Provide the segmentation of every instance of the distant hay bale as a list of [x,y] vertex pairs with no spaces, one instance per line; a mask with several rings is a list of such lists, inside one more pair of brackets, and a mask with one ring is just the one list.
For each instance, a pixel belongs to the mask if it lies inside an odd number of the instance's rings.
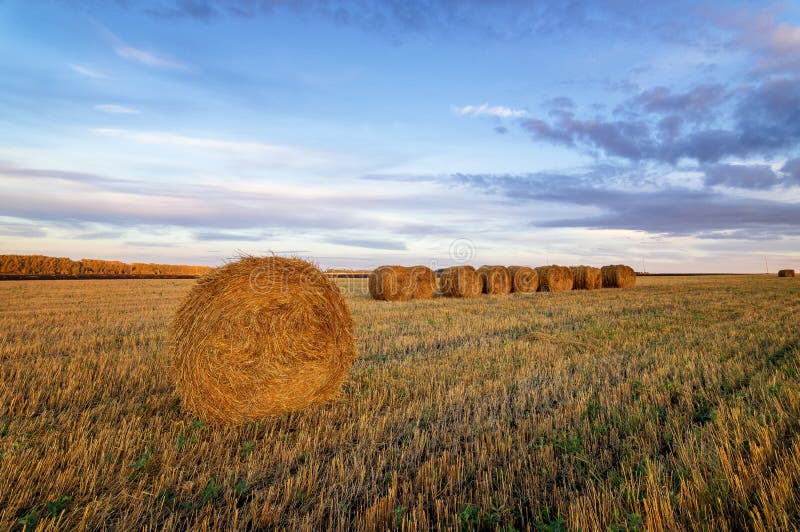
[[171,350],[176,388],[186,408],[202,419],[229,424],[245,422],[327,401],[336,396],[356,353],[351,314],[336,285],[314,266],[302,260],[277,257],[247,257],[211,271],[200,279],[176,311],[171,328]]
[[573,275],[573,290],[588,290],[599,289],[603,287],[602,276],[601,269],[589,266],[574,266],[570,268]]
[[538,273],[532,268],[524,266],[512,266],[508,268],[512,279],[512,291],[516,293],[526,293],[537,292],[539,285]]
[[482,288],[483,293],[496,295],[499,294],[507,294],[511,292],[512,284],[511,276],[509,270],[504,266],[482,266],[477,270],[481,280]]
[[373,299],[388,301],[406,301],[411,299],[414,294],[414,286],[409,269],[402,266],[387,266],[379,266],[370,274],[368,284],[370,294]]
[[778,273],[778,277],[795,277],[795,270],[791,269],[783,269],[785,270],[780,270]]
[[632,267],[624,265],[610,265],[601,267],[602,283],[604,288],[624,288],[633,287],[636,282],[636,274]]
[[538,291],[549,292],[568,291],[572,289],[573,283],[572,271],[567,267],[555,265],[536,267],[539,283]]
[[413,299],[428,299],[433,298],[436,292],[436,273],[431,269],[424,266],[415,266],[410,268],[411,281],[413,288],[412,295]]
[[474,297],[480,295],[482,290],[482,285],[480,277],[475,269],[471,266],[455,266],[444,269],[440,277],[440,283],[442,294],[451,297]]

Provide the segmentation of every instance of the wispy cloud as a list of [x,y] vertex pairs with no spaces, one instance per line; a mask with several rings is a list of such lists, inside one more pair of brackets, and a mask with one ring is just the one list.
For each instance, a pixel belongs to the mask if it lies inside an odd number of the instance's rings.
[[6,222],[0,221],[0,236],[20,238],[42,238],[47,235],[46,231],[40,226],[36,224],[26,223]]
[[118,138],[137,143],[155,145],[177,149],[201,151],[204,155],[213,152],[226,156],[234,156],[238,158],[246,158],[263,165],[310,170],[322,170],[329,171],[335,168],[349,168],[354,162],[339,154],[326,152],[300,146],[290,146],[250,140],[234,140],[200,136],[195,136],[165,131],[151,131],[115,128],[95,128],[90,131],[98,135]]
[[127,43],[107,28],[100,25],[101,30],[109,40],[115,53],[121,58],[141,64],[146,66],[167,69],[180,70],[190,70],[187,65],[173,58],[155,51],[138,48]]
[[397,241],[392,241],[371,239],[330,237],[324,241],[334,244],[346,246],[370,249],[391,250],[399,251],[407,249],[405,243]]
[[264,233],[264,234],[255,235],[242,233],[237,233],[218,231],[206,231],[193,234],[196,241],[218,241],[251,242],[258,242],[267,240],[273,237],[272,235]]
[[91,68],[78,64],[69,64],[69,67],[75,72],[83,76],[95,79],[104,79],[108,77],[106,75]]
[[99,104],[94,106],[95,109],[106,113],[115,114],[139,114],[142,112],[137,109],[128,106],[115,104]]
[[490,106],[487,102],[480,105],[453,106],[453,112],[461,116],[487,116],[499,118],[519,118],[527,116],[528,112],[522,109],[518,109],[502,106]]

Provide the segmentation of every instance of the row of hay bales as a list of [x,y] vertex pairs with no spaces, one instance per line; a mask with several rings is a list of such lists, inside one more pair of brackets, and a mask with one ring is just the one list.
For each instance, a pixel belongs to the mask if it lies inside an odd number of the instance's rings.
[[795,277],[795,270],[791,269],[786,269],[784,270],[780,270],[778,273],[778,277]]
[[369,276],[369,291],[372,299],[388,301],[407,301],[413,299],[429,299],[438,294],[447,297],[475,297],[481,294],[497,294],[543,292],[556,292],[574,290],[587,290],[603,288],[627,288],[635,285],[636,275],[633,269],[624,265],[612,265],[599,268],[588,266],[569,267],[554,265],[533,268],[525,266],[483,266],[477,269],[471,266],[452,266],[441,271],[437,288],[436,272],[425,266],[406,267],[394,265],[377,267]]
[[[171,365],[176,389],[185,408],[204,420],[224,424],[238,424],[304,408],[312,404],[327,402],[336,397],[349,368],[357,356],[354,323],[348,306],[335,282],[310,263],[298,259],[271,257],[246,257],[211,271],[199,280],[177,309],[170,328]],[[540,268],[489,266],[476,270],[468,265],[446,269],[441,273],[439,292],[453,297],[471,297],[483,292],[496,293],[567,290],[573,287],[575,276],[572,269],[556,266]],[[425,267],[383,266],[372,273],[369,280],[372,296],[390,300],[434,297],[437,292],[436,273]],[[617,282],[628,277],[626,267],[614,266],[596,272],[579,268],[579,284],[598,287],[597,277]]]

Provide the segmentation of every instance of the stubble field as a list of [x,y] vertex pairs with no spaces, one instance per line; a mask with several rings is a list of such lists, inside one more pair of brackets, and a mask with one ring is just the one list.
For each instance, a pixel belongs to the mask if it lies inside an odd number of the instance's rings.
[[74,529],[279,528],[310,530],[341,529],[517,529],[522,530],[797,529],[800,515],[800,281],[761,276],[639,278],[636,289],[384,303],[368,299],[365,280],[340,280],[354,315],[359,354],[339,398],[331,404],[235,428],[205,424],[183,411],[170,381],[168,350],[168,321],[193,280],[28,281],[0,283],[0,528]]

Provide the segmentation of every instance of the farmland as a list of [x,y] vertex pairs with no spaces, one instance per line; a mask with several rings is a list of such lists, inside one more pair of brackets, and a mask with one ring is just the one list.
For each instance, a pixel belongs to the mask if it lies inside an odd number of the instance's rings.
[[0,529],[35,525],[68,529],[108,527],[165,529],[206,526],[210,528],[281,527],[313,530],[334,529],[604,529],[747,528],[770,530],[795,528],[800,519],[800,281],[762,276],[640,277],[635,288],[386,303],[369,299],[366,279],[339,279],[355,319],[359,356],[334,403],[237,427],[219,427],[194,419],[181,408],[168,371],[168,321],[194,280],[9,281],[0,284]]

